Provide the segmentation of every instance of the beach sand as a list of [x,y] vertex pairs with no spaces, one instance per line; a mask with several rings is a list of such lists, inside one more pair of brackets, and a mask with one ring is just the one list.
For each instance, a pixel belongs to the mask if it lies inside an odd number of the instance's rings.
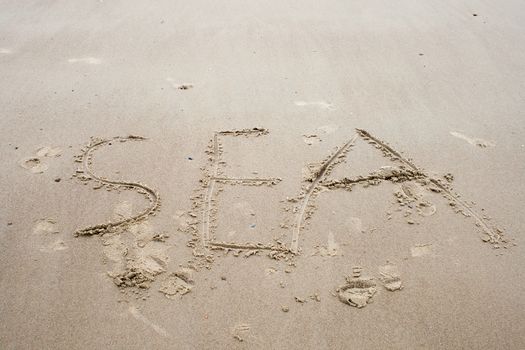
[[525,349],[524,221],[520,214],[525,200],[525,7],[521,1],[353,1],[97,1],[0,1],[0,155],[0,266],[0,349]]

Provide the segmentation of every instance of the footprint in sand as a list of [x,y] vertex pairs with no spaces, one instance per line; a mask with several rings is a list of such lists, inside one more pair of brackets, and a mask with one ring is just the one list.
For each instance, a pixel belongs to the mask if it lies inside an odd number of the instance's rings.
[[[105,256],[105,260],[112,262],[112,271],[108,271],[108,275],[113,278],[114,283],[121,288],[136,287],[147,289],[157,276],[166,272],[169,259],[167,252],[169,247],[164,244],[164,240],[167,236],[155,232],[151,224],[147,220],[142,222],[129,225],[125,230],[121,231],[109,232],[104,235],[103,246],[103,252]],[[131,202],[123,201],[114,207],[112,220],[122,220],[132,216],[133,212],[133,206]]]
[[44,162],[45,158],[55,158],[61,156],[62,150],[58,147],[52,147],[47,146],[39,148],[35,151],[36,155],[31,157],[27,157],[20,160],[19,163],[23,168],[28,170],[32,173],[43,173],[49,168],[48,164]]
[[323,101],[294,101],[295,105],[301,107],[317,107],[321,109],[331,110],[335,110],[334,106],[330,103]]
[[36,151],[36,155],[39,157],[60,157],[62,152],[61,148],[57,147],[52,147],[46,146],[40,148]]
[[33,228],[33,233],[37,235],[54,234],[58,234],[59,232],[58,228],[57,221],[53,219],[45,218],[47,219],[41,219],[37,220]]
[[396,265],[390,264],[379,267],[380,280],[388,291],[397,291],[402,289],[403,287],[399,271]]
[[163,281],[159,290],[162,293],[168,298],[172,298],[178,295],[182,296],[188,293],[192,290],[194,282],[193,277],[193,270],[188,268],[181,268],[176,271],[169,274]]
[[185,83],[177,83],[173,78],[169,77],[165,80],[174,88],[180,90],[187,90],[193,88],[193,84]]
[[481,148],[494,147],[495,143],[492,141],[485,140],[480,138],[473,138],[461,133],[454,131],[450,131],[450,134],[455,137],[459,138],[469,143],[469,144],[477,146]]
[[432,254],[432,245],[430,244],[420,244],[410,248],[412,257],[420,257],[427,256]]
[[346,226],[349,227],[349,235],[363,233],[366,231],[363,228],[362,220],[360,218],[354,217],[350,217],[346,219]]
[[60,251],[68,249],[68,248],[64,241],[60,240],[58,240],[56,241],[51,243],[47,245],[42,246],[40,249],[41,252],[51,253],[53,252]]
[[346,284],[338,288],[337,292],[340,301],[351,306],[358,308],[363,308],[368,304],[372,302],[372,297],[377,293],[376,283],[372,279],[354,278],[346,277]]
[[[56,240],[54,235],[59,234],[59,230],[58,225],[56,220],[47,218],[45,219],[40,219],[36,221],[32,231],[38,238],[42,243],[41,247],[39,249],[40,251],[50,253],[58,251],[66,250],[68,248],[64,241],[60,239]],[[52,242],[48,240],[53,239]]]
[[421,185],[415,182],[406,182],[400,185],[401,192],[410,202],[414,202],[417,211],[419,215],[426,217],[431,216],[435,214],[437,210],[435,205],[431,202],[427,192]]
[[23,168],[28,170],[32,173],[41,173],[45,172],[48,168],[48,164],[42,163],[41,159],[37,157],[30,157],[28,158],[23,158],[19,163]]
[[68,59],[68,62],[71,63],[82,63],[92,65],[97,65],[102,63],[102,60],[98,58],[92,57],[85,57],[81,58],[72,58]]
[[322,139],[316,134],[312,134],[308,135],[303,135],[303,141],[308,145],[313,145],[322,142]]
[[250,325],[241,323],[236,325],[231,329],[231,334],[233,338],[240,342],[244,342],[245,338],[250,336]]
[[339,245],[335,240],[333,232],[329,231],[328,234],[327,241],[327,245],[325,246],[320,246],[316,247],[316,252],[312,255],[319,255],[324,257],[327,256],[331,256],[331,257],[339,255]]
[[317,129],[325,134],[331,134],[335,132],[339,127],[337,125],[333,124],[329,124],[317,128]]

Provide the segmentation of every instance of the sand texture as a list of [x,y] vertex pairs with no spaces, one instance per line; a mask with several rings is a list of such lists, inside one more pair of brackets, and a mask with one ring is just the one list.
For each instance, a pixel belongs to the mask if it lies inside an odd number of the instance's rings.
[[0,1],[0,158],[0,349],[525,349],[525,225],[522,215],[525,198],[525,3],[514,0],[499,2],[435,0],[409,1],[167,1]]

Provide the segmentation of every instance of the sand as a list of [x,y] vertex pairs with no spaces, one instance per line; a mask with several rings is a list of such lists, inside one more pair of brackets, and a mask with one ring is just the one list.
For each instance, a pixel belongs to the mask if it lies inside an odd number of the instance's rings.
[[525,85],[525,12],[522,2],[388,1],[242,1],[150,2],[101,0],[92,2],[0,1],[1,156],[0,263],[0,349],[442,349],[525,349],[524,225],[520,215],[525,198]]

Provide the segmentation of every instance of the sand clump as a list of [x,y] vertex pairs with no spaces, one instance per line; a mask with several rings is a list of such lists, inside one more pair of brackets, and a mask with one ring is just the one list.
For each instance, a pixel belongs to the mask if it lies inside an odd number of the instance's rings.
[[144,289],[150,289],[151,283],[154,279],[154,275],[143,269],[139,267],[135,267],[131,266],[124,271],[113,275],[111,273],[110,275],[113,279],[114,283],[119,287],[127,288],[130,287],[136,287]]
[[170,273],[165,279],[162,284],[159,290],[162,293],[168,298],[171,298],[177,295],[183,296],[188,293],[192,290],[194,284],[193,275],[193,270],[189,268],[182,268],[174,272]]

